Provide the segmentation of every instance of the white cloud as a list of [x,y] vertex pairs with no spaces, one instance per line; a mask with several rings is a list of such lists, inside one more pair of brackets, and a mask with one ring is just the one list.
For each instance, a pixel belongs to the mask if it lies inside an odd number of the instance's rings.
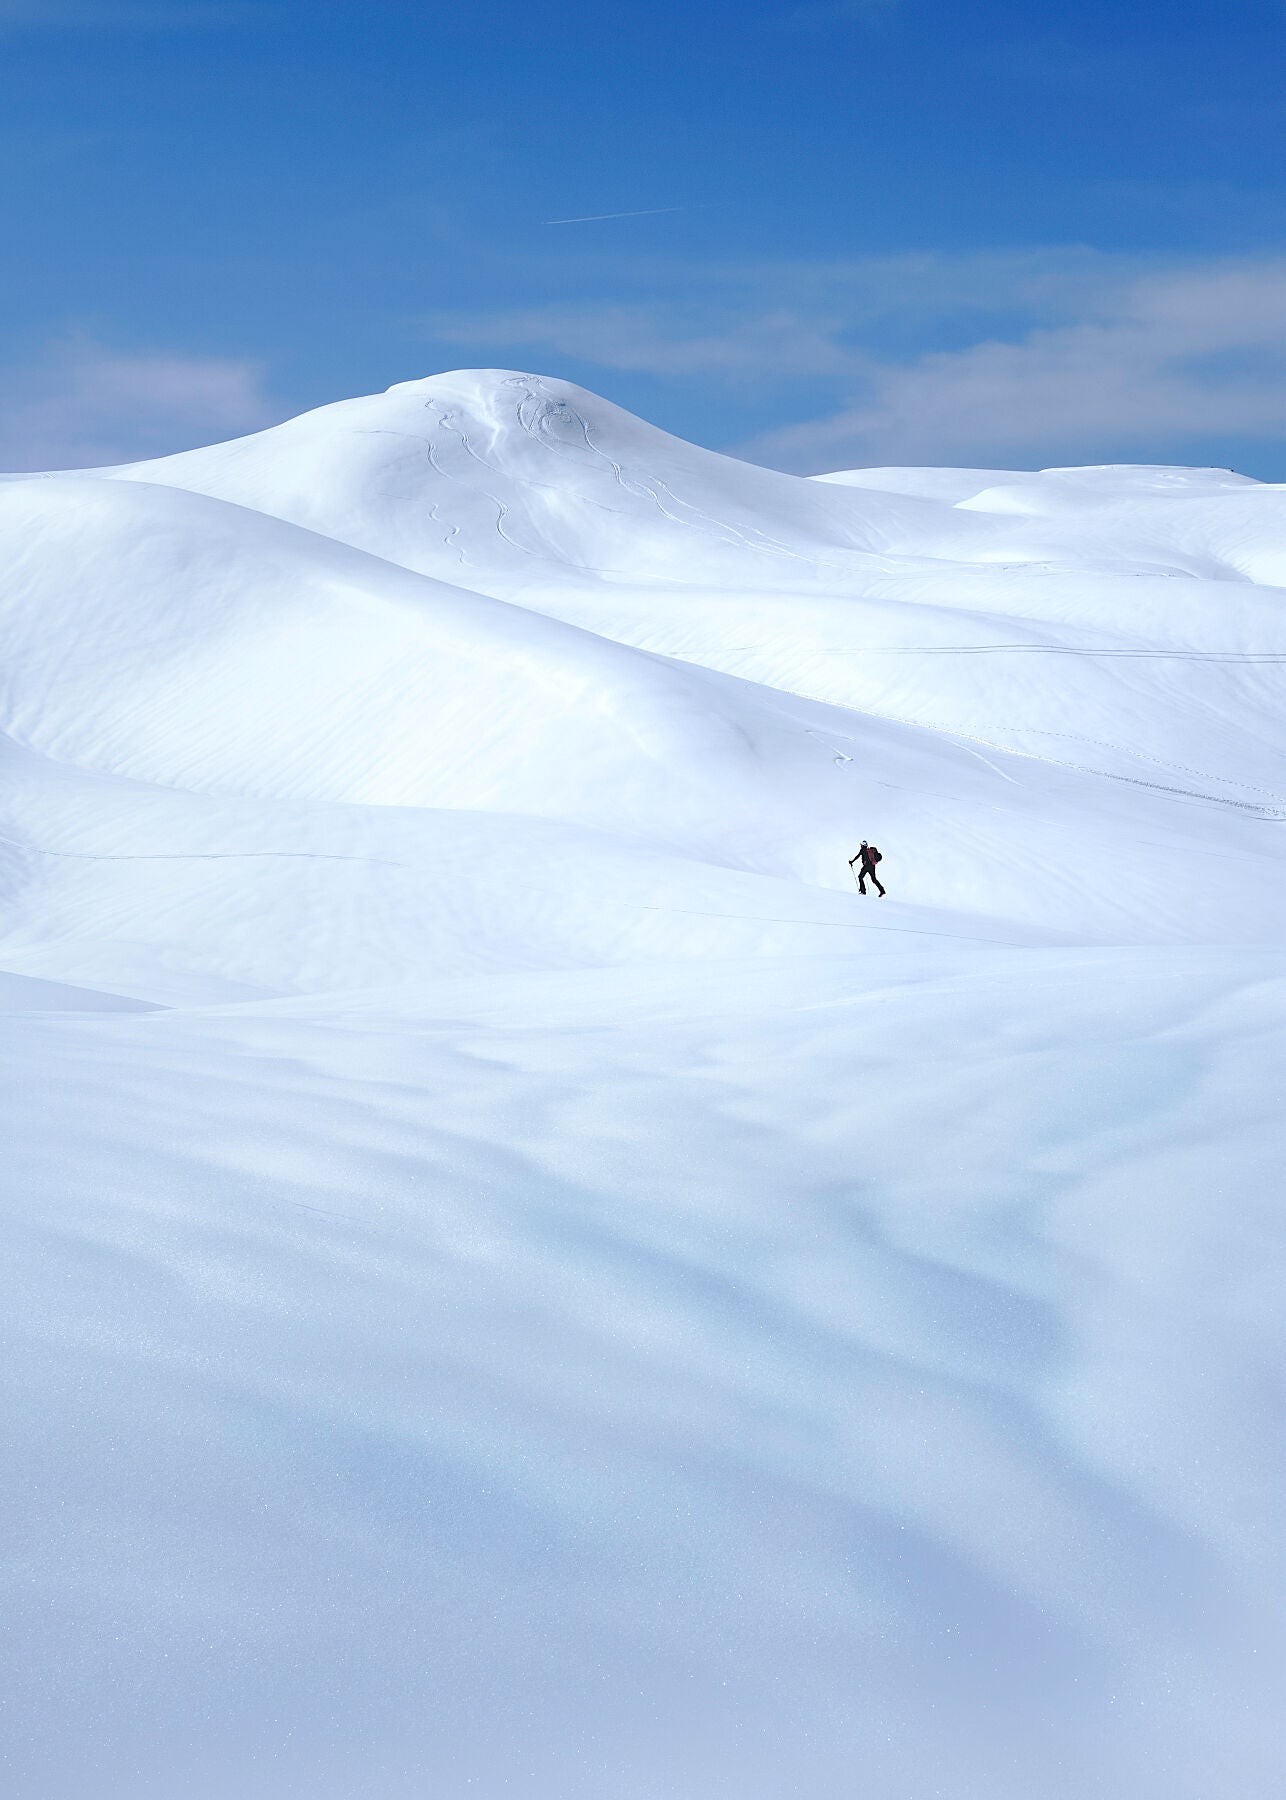
[[0,368],[0,467],[12,472],[100,466],[178,450],[263,427],[280,416],[263,393],[261,367],[245,360],[163,354],[125,354],[79,338],[51,347],[31,363]]
[[[625,280],[651,298],[546,304],[495,311],[434,313],[419,320],[424,335],[439,344],[465,347],[474,355],[515,347],[597,363],[600,367],[665,376],[688,374],[779,384],[800,378],[860,376],[871,364],[862,342],[896,321],[899,330],[923,334],[936,324],[1004,310],[1033,322],[1091,306],[1107,282],[1138,272],[1140,265],[1074,246],[947,257],[926,253],[827,262],[706,265],[655,261],[626,266]],[[601,278],[602,271],[589,264],[590,278]]]
[[796,469],[880,462],[985,461],[991,459],[1112,460],[1121,449],[1134,456],[1147,444],[1160,459],[1170,446],[1222,436],[1286,438],[1286,259],[1266,259],[1160,272],[1136,279],[1098,297],[1090,319],[1036,328],[1011,340],[982,341],[961,350],[926,354],[909,363],[873,363],[867,368],[859,397],[828,416],[761,436],[747,452]]
[[771,368],[813,375],[840,375],[851,366],[851,358],[835,341],[839,320],[809,317],[785,307],[746,319],[701,316],[701,310],[661,303],[559,305],[555,304],[486,314],[441,314],[423,320],[424,331],[438,343],[465,346],[490,345],[519,346],[585,360],[606,368],[663,375],[757,376]]

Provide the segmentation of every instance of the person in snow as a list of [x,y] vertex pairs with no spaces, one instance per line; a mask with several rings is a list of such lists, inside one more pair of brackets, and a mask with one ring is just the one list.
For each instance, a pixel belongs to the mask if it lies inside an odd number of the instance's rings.
[[848,861],[850,868],[860,862],[858,878],[858,889],[864,896],[867,892],[865,882],[869,875],[881,898],[885,896],[886,890],[880,881],[875,867],[882,859],[882,853],[874,846],[863,840],[858,854]]

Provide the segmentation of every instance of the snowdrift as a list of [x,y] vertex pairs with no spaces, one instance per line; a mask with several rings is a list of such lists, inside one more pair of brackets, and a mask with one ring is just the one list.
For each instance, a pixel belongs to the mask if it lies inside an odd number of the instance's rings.
[[[239,442],[123,468],[0,480],[0,1006],[16,1489],[6,1599],[15,1791],[49,1800],[456,1794],[754,1800],[851,1793],[883,1800],[1196,1800],[1281,1786],[1281,1178],[1286,979],[1286,492],[1220,470],[861,470],[804,481],[697,450],[565,382],[506,372],[457,372],[326,408]],[[864,836],[882,845],[888,899],[859,898],[847,862]]]

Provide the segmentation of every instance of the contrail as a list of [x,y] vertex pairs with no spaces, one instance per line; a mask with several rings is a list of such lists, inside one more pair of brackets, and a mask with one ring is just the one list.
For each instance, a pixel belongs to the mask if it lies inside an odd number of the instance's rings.
[[685,206],[672,207],[621,212],[599,215],[543,221],[550,226],[593,222],[677,213],[686,210]]

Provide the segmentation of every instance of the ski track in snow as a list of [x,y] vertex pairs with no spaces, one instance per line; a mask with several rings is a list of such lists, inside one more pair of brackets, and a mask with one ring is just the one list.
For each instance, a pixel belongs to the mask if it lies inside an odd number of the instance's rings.
[[[1211,1800],[1282,1792],[1283,1581],[1286,956],[1286,808],[1286,491],[1206,470],[869,470],[804,481],[696,450],[567,382],[507,372],[457,372],[327,408],[245,440],[126,468],[0,481],[0,1128],[5,1146],[9,1495],[3,1769],[17,1800],[501,1800]],[[888,899],[859,897],[848,863],[862,837],[881,844]]]

